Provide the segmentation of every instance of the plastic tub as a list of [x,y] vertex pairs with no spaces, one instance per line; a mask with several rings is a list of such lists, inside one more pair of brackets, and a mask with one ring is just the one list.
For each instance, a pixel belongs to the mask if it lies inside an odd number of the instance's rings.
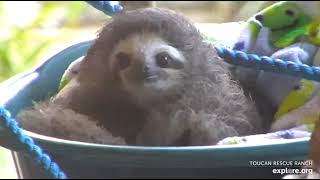
[[[224,178],[228,177],[235,178],[279,178],[281,174],[275,174],[271,171],[279,166],[255,166],[251,164],[253,161],[266,162],[283,160],[287,161],[294,160],[306,160],[308,153],[308,139],[292,140],[285,143],[275,144],[248,146],[238,145],[216,146],[188,147],[149,147],[117,146],[83,143],[52,138],[36,134],[26,131],[44,151],[50,155],[52,160],[58,163],[69,178],[166,178],[170,177],[175,178],[216,178],[220,177]],[[72,46],[61,51],[37,68],[29,72],[21,74],[9,79],[1,85],[0,94],[2,103],[11,113],[14,117],[21,109],[31,106],[33,101],[37,101],[53,95],[56,91],[58,87],[60,79],[64,71],[72,61],[85,54],[93,41],[87,41]],[[28,156],[21,149],[18,144],[2,131],[0,126],[0,145],[10,149],[14,152],[14,156],[20,178],[47,178]]]

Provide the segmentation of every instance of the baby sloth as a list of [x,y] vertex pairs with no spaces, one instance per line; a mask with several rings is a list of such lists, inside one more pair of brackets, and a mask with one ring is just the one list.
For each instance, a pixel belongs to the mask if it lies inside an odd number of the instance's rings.
[[182,16],[168,10],[153,8],[147,8],[131,11],[122,12],[116,15],[112,19],[101,31],[98,37],[81,62],[79,72],[57,95],[49,100],[36,104],[34,108],[22,112],[18,118],[25,129],[41,134],[65,139],[97,143],[160,146],[214,145],[220,140],[226,137],[252,134],[265,132],[265,128],[252,100],[245,95],[239,84],[231,79],[228,64],[219,59],[212,45],[205,43],[196,27]]

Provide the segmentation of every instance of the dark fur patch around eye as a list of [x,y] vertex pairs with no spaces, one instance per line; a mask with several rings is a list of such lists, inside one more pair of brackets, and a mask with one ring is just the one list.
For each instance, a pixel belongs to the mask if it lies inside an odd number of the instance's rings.
[[122,70],[126,68],[130,65],[131,58],[129,54],[123,52],[119,52],[116,56],[117,62],[119,66],[119,69]]
[[155,58],[156,58],[156,62],[159,67],[164,68],[168,68],[170,64],[170,62],[172,59],[170,55],[166,52],[161,52],[157,54]]
[[182,64],[184,63],[179,60],[174,58],[168,53],[166,52],[162,52],[158,53],[155,57],[156,62],[159,67],[163,68],[167,68],[182,69],[184,65]]

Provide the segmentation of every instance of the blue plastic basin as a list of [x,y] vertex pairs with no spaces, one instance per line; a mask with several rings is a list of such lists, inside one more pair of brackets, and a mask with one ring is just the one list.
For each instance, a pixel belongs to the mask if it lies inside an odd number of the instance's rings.
[[[83,143],[52,138],[36,134],[26,131],[44,151],[49,154],[54,161],[58,163],[65,172],[69,178],[135,178],[139,177],[164,178],[168,177],[179,178],[208,178],[227,177],[236,178],[255,177],[259,178],[272,177],[278,178],[280,174],[273,174],[272,169],[278,166],[251,166],[250,161],[298,160],[307,159],[309,139],[302,139],[285,143],[277,144],[241,146],[237,145],[221,146],[181,147],[143,147],[106,145]],[[0,94],[2,104],[15,116],[21,110],[32,105],[32,101],[38,101],[46,98],[54,94],[58,87],[60,79],[64,71],[72,61],[85,54],[93,41],[87,41],[72,46],[65,49],[46,61],[45,63],[29,72],[18,75],[8,80],[1,85]],[[14,155],[21,178],[34,178],[47,177],[34,164],[13,139],[5,133],[0,126],[0,145],[15,151]]]

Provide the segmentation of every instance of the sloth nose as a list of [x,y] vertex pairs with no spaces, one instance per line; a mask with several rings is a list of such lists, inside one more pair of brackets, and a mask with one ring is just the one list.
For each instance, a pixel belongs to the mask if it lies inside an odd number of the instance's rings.
[[147,65],[145,65],[141,68],[144,68],[142,70],[142,74],[144,79],[150,76],[151,72],[150,74],[150,70],[151,68]]
[[143,69],[143,73],[146,74],[148,74],[150,69],[149,66],[145,65],[144,65]]
[[149,65],[144,65],[142,71],[143,79],[146,81],[155,81],[157,79],[158,75],[158,74],[157,70]]

